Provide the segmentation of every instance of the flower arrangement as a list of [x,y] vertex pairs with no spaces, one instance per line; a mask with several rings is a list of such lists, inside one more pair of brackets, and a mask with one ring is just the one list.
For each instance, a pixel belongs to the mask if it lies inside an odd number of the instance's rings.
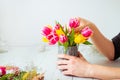
[[0,80],[44,80],[44,74],[37,73],[37,70],[36,69],[32,69],[29,71],[24,71],[19,69],[21,68],[14,66],[0,66]]
[[54,45],[54,44],[58,43],[59,46],[64,46],[64,48],[66,51],[68,47],[75,46],[79,46],[77,45],[82,44],[91,45],[91,44],[88,40],[90,36],[91,36],[93,32],[89,27],[90,26],[86,26],[78,32],[74,31],[80,26],[80,22],[79,18],[72,18],[69,20],[69,24],[67,25],[62,26],[64,25],[62,25],[58,22],[57,21],[54,27],[53,27],[49,25],[45,26],[44,27],[42,30],[43,39],[42,37],[43,42],[46,42],[50,44],[50,45]]

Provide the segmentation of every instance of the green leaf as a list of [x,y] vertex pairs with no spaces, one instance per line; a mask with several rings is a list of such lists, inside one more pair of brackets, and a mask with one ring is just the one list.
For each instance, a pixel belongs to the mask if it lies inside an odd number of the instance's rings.
[[88,45],[92,45],[92,43],[88,41],[86,41],[82,44]]
[[74,44],[74,28],[72,28],[72,30],[70,34],[69,35],[70,46],[73,46]]
[[63,45],[58,41],[58,45],[61,46]]
[[68,32],[67,25],[65,25],[65,35],[67,35],[69,31]]

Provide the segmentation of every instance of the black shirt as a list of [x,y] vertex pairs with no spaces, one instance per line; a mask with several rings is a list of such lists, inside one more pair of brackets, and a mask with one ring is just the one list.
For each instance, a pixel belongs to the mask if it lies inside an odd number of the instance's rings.
[[112,39],[112,43],[113,41],[115,51],[113,52],[115,52],[114,56],[114,60],[118,59],[120,56],[120,33]]

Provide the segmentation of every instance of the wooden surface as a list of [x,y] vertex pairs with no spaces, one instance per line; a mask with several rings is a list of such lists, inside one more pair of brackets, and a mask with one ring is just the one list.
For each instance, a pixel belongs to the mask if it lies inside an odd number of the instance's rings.
[[[41,46],[35,46],[29,47],[31,46],[27,47],[28,46],[24,47],[22,46],[20,47],[10,47],[8,50],[8,52],[2,53],[0,53],[0,65],[12,65],[19,66],[19,67],[24,69],[27,68],[25,69],[32,67],[37,67],[39,72],[44,72],[45,74],[45,80],[95,80],[97,79],[87,78],[81,78],[69,76],[65,76],[59,71],[61,70],[58,70],[56,66],[57,56],[58,52],[57,54],[57,47],[55,46],[44,47],[47,49],[43,50],[42,50]],[[91,63],[96,64],[108,66],[113,66],[118,67],[120,66],[120,62],[119,60],[112,62],[114,61],[108,61],[104,56],[99,54],[94,47],[88,46],[89,47],[81,46],[79,48],[80,52],[82,52],[83,56]]]

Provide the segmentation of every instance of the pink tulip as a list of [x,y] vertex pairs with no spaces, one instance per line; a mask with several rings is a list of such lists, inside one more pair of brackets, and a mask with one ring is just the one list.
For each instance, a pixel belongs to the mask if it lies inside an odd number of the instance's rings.
[[69,21],[69,25],[71,28],[75,28],[79,26],[80,24],[80,20],[77,18],[71,18]]
[[92,31],[87,25],[86,27],[81,30],[81,34],[85,37],[90,37],[93,32]]
[[56,24],[55,26],[55,30],[61,29],[60,28],[60,24]]
[[52,45],[56,44],[58,42],[59,38],[57,34],[53,34],[51,39],[49,40],[49,44]]
[[[53,32],[56,33],[56,30],[60,30],[61,28],[64,29],[64,26],[59,25],[61,24],[56,24],[54,28],[53,27]],[[61,26],[61,27],[60,28],[60,26]]]
[[60,35],[59,41],[62,43],[68,42],[66,41],[68,40],[67,37],[64,35]]
[[45,26],[42,31],[42,34],[45,36],[49,35],[51,33],[52,29],[46,26]]
[[49,40],[52,38],[53,38],[53,34],[50,34],[45,37]]
[[53,29],[53,31],[55,34],[57,29],[58,31],[60,29],[60,25],[58,24],[57,23]]
[[0,66],[0,75],[5,75],[6,73],[6,67]]

